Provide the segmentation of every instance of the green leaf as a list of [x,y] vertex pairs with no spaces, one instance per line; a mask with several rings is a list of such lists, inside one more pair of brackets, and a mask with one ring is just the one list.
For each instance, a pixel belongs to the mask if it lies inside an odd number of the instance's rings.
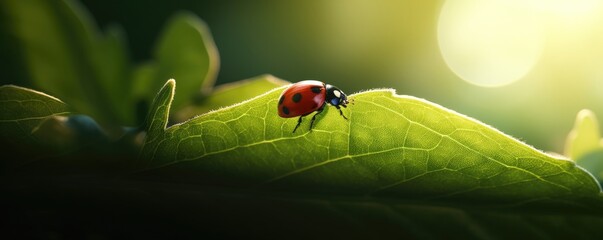
[[[112,146],[105,131],[89,116],[71,113],[68,106],[60,100],[44,93],[21,87],[10,85],[0,86],[0,144],[6,149],[5,154],[11,157],[4,157],[1,163],[11,170],[39,160],[44,159],[42,166],[44,171],[35,175],[52,174],[64,168],[73,168],[86,162],[91,166],[90,156],[109,153],[121,153],[125,152],[117,146]],[[89,154],[85,161],[77,161],[77,165],[64,159],[77,156],[81,156]],[[31,165],[19,171],[28,171],[36,168]],[[127,142],[123,141],[119,144],[126,146]],[[107,160],[101,161],[106,164]],[[96,165],[91,168],[100,166]]]
[[580,111],[577,115],[574,127],[570,132],[566,140],[565,151],[565,155],[577,162],[578,164],[597,178],[600,183],[603,183],[603,140],[601,137],[597,119],[594,113],[587,109],[585,109]]
[[207,112],[238,103],[256,96],[275,88],[289,84],[288,82],[270,75],[264,75],[254,78],[240,81],[218,86],[208,97],[201,100],[192,105],[188,105],[174,115],[174,120],[177,122],[181,122],[189,119],[193,117]]
[[92,116],[104,124],[114,125],[123,124],[131,124],[132,118],[127,113],[132,112],[131,104],[124,104],[126,90],[130,88],[125,76],[129,75],[127,64],[129,60],[124,52],[125,48],[119,32],[111,29],[106,37],[101,35],[92,20],[81,6],[76,2],[69,0],[57,0],[53,1],[41,0],[9,0],[0,2],[0,7],[4,10],[5,18],[8,22],[10,32],[18,41],[16,45],[21,56],[15,59],[24,61],[25,69],[10,69],[10,71],[22,71],[27,78],[26,82],[30,82],[31,86],[63,99],[78,111]]
[[89,102],[85,100],[85,92],[82,85],[79,81],[84,81],[80,77],[84,74],[88,75],[84,71],[90,71],[90,67],[84,65],[89,59],[85,57],[90,51],[89,34],[85,28],[76,9],[64,1],[53,1],[35,0],[29,1],[10,0],[2,2],[2,9],[9,9],[8,14],[14,33],[21,40],[22,52],[27,62],[29,73],[34,86],[41,88],[53,95],[61,97],[78,109],[92,109]]
[[105,36],[100,36],[96,39],[95,44],[94,64],[97,68],[100,90],[106,97],[106,104],[110,107],[112,114],[115,114],[121,125],[132,125],[136,124],[135,117],[132,113],[135,105],[131,94],[132,88],[132,81],[130,80],[131,70],[131,66],[130,59],[127,53],[127,48],[125,42],[125,34],[122,28],[118,26],[112,26],[107,29]]
[[298,119],[282,119],[276,114],[278,97],[285,87],[278,88],[250,100],[197,117],[186,122],[162,129],[166,125],[172,89],[174,85],[169,82],[159,94],[151,114],[148,134],[141,152],[142,172],[153,171],[153,176],[166,177],[180,181],[260,189],[275,189],[300,193],[396,198],[401,199],[429,199],[443,201],[478,202],[482,204],[520,204],[528,202],[551,201],[582,205],[578,200],[586,198],[599,200],[600,187],[594,178],[569,160],[548,155],[475,120],[421,99],[393,94],[393,90],[378,90],[363,92],[349,96],[355,103],[343,112],[350,120],[344,120],[334,108],[329,107],[317,118],[314,130],[308,132],[309,122],[307,118],[296,133],[291,133]]
[[[211,88],[215,80],[218,69],[219,61],[218,53],[209,30],[207,26],[199,18],[192,14],[184,12],[175,15],[168,21],[154,50],[154,61],[143,65],[143,70],[136,71],[142,76],[137,76],[137,82],[139,95],[143,99],[150,99],[154,95],[154,91],[167,79],[174,79],[178,80],[180,86],[177,91],[176,98],[174,99],[173,108],[177,109],[181,107],[186,103],[192,100],[195,95],[199,94],[203,91],[208,92]],[[143,83],[149,81],[151,83]]]
[[60,116],[69,114],[68,108],[66,104],[60,100],[44,93],[29,89],[12,85],[0,86],[0,120],[3,138],[20,137],[30,138],[38,129],[40,125],[49,118],[55,116]]
[[153,101],[151,106],[151,110],[145,120],[143,127],[147,132],[148,137],[146,139],[147,142],[152,142],[150,137],[160,136],[163,132],[167,125],[167,121],[169,116],[170,109],[175,93],[175,80],[171,79],[170,78],[160,90]]
[[29,89],[11,85],[0,86],[0,134],[1,144],[10,152],[4,153],[12,157],[3,159],[7,161],[19,157],[37,157],[48,154],[49,148],[42,149],[40,148],[49,146],[56,148],[60,151],[73,143],[73,136],[61,126],[69,113],[68,106],[60,100],[44,93]]
[[565,155],[574,160],[579,160],[585,155],[596,150],[600,150],[603,149],[603,142],[601,138],[600,132],[597,119],[594,113],[588,109],[584,109],[579,112],[576,118],[574,127],[567,137],[565,149]]

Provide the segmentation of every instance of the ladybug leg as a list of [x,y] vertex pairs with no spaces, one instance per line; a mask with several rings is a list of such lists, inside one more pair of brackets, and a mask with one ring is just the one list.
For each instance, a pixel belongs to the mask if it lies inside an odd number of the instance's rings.
[[310,126],[310,130],[312,129],[314,121],[315,121],[316,116],[322,112],[324,110],[325,104],[323,104],[320,108],[316,110],[317,113],[313,115],[312,119],[311,120]]
[[303,116],[300,116],[298,120],[298,122],[296,126],[293,131],[294,134],[296,130],[300,125],[302,121]]
[[[334,106],[339,110],[340,114],[343,118],[347,120],[348,119],[343,113],[339,105]],[[345,107],[347,106],[343,105],[341,105]]]

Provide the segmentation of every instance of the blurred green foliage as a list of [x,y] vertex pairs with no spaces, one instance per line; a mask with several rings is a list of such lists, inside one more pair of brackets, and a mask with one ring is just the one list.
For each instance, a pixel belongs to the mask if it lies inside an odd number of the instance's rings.
[[592,111],[585,109],[578,113],[576,118],[574,127],[568,135],[566,142],[564,155],[577,162],[577,164],[585,169],[596,177],[600,183],[603,183],[603,140],[601,137],[600,130],[596,116]]
[[105,32],[101,32],[87,11],[76,1],[46,0],[35,0],[27,1],[10,0],[2,2],[2,34],[8,36],[1,48],[14,55],[14,63],[8,64],[6,71],[10,77],[2,79],[4,84],[14,84],[43,91],[68,102],[74,112],[89,115],[113,135],[122,135],[121,126],[138,126],[146,113],[149,102],[165,80],[171,78],[178,78],[182,86],[175,101],[175,109],[180,108],[195,96],[209,93],[213,85],[218,68],[218,54],[208,29],[202,21],[194,15],[182,12],[173,16],[164,27],[163,34],[154,49],[152,58],[140,64],[133,63],[121,28],[113,25]]

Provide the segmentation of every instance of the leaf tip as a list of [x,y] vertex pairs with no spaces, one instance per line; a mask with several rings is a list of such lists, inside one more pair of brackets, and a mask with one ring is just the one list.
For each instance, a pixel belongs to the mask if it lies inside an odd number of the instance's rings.
[[167,80],[165,84],[160,91],[161,92],[162,92],[166,91],[168,94],[167,102],[168,106],[172,103],[173,100],[175,95],[176,83],[175,79],[171,78],[172,79]]
[[168,79],[164,87],[169,86],[171,88],[175,88],[175,79],[171,78],[172,79]]
[[175,94],[175,87],[176,83],[174,79],[169,79],[159,91],[156,95],[151,105],[150,110],[145,121],[142,128],[149,132],[154,131],[163,131],[167,125],[170,108],[172,102]]

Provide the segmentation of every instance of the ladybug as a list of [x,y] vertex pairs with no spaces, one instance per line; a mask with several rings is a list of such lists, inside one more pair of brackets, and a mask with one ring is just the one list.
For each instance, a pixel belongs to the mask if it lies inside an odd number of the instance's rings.
[[316,111],[316,113],[312,118],[310,124],[310,130],[311,130],[317,114],[319,114],[324,110],[326,103],[328,103],[336,107],[339,111],[342,117],[347,120],[342,111],[340,106],[345,108],[349,102],[346,95],[339,89],[335,86],[314,80],[304,80],[291,85],[281,94],[278,104],[278,113],[280,117],[286,118],[290,118],[299,116],[298,122],[293,131],[294,133],[300,125],[303,117]]

